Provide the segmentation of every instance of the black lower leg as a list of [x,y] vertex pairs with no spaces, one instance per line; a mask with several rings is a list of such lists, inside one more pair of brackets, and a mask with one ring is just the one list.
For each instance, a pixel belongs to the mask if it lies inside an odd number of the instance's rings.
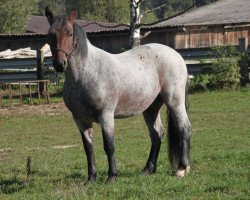
[[190,164],[190,154],[189,156],[190,148],[190,139],[183,139],[182,146],[181,156],[178,168],[181,169],[186,169],[188,165],[189,166]]
[[105,138],[104,139],[104,149],[107,155],[109,168],[108,173],[108,178],[111,179],[115,178],[117,175],[117,171],[115,159],[114,153],[115,151],[114,139],[112,139],[108,141],[107,140],[109,139]]
[[82,136],[82,140],[84,145],[84,149],[87,157],[88,169],[88,181],[90,181],[91,182],[96,180],[96,176],[95,161],[93,148],[93,144],[90,142],[89,141],[83,133]]
[[[160,148],[161,144],[161,139],[158,137],[154,137],[152,141],[150,153],[145,167],[143,170],[143,173],[146,174],[155,173],[156,171],[157,165],[157,161]],[[158,134],[156,133],[155,133],[156,135]]]

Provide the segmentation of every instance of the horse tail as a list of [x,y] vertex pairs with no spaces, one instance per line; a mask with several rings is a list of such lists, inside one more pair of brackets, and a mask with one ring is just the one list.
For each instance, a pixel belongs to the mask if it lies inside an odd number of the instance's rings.
[[[181,140],[179,132],[178,134],[178,129],[176,125],[175,124],[172,114],[168,111],[168,150],[170,163],[172,168],[174,169],[178,167],[179,160],[181,155]],[[189,106],[188,97],[189,82],[189,78],[187,78],[185,89],[185,106],[187,112]]]

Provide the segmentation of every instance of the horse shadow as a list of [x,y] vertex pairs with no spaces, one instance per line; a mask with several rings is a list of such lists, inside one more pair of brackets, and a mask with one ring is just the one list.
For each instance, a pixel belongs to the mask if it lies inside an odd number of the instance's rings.
[[[87,175],[78,171],[80,172],[73,172],[63,177],[68,181],[71,180],[75,182],[82,183],[88,183],[87,180]],[[143,176],[142,170],[143,169],[139,168],[133,171],[127,170],[118,171],[118,175],[117,178],[128,178],[128,179],[132,177],[145,176],[144,174]],[[107,177],[107,171],[105,170],[101,170],[97,172],[97,183],[106,183]]]
[[0,193],[7,194],[12,194],[16,192],[20,192],[19,191],[24,189],[27,185],[27,180],[23,181],[25,180],[19,180],[15,177],[13,178],[12,178],[4,180],[0,180]]

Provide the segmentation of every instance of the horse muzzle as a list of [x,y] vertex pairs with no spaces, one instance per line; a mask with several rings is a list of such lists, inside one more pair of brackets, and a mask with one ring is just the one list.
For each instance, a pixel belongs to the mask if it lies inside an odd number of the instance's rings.
[[67,60],[58,61],[54,60],[53,60],[53,65],[56,71],[59,72],[64,72],[66,69],[68,64]]

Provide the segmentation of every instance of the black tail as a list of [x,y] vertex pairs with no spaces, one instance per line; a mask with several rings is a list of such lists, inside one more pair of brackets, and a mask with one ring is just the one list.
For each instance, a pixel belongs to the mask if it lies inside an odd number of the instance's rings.
[[[168,110],[168,139],[169,157],[170,163],[172,168],[177,168],[179,163],[179,161],[181,154],[181,140],[180,135],[176,126],[173,118],[170,112]],[[185,102],[186,110],[188,110],[189,104],[187,96],[188,94],[189,83],[189,79],[187,79],[185,91]]]

